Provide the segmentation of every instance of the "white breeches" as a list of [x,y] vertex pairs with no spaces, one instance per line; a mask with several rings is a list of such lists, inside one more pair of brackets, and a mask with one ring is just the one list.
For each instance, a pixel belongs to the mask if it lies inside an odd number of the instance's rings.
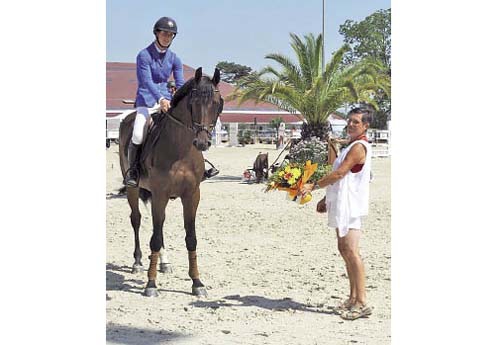
[[149,110],[147,107],[137,107],[136,110],[137,110],[137,114],[135,119],[132,138],[132,142],[137,145],[141,145],[143,141],[144,131],[145,126],[148,121],[150,117]]

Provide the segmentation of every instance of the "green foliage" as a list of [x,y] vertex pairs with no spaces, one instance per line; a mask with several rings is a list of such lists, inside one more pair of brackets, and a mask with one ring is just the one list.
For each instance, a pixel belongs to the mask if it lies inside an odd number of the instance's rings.
[[371,80],[360,81],[358,87],[355,91],[356,95],[349,103],[369,103],[373,105],[375,109],[375,121],[371,126],[374,128],[385,129],[387,120],[390,116],[391,112],[391,94],[390,90],[391,78],[391,8],[384,10],[380,10],[372,14],[359,22],[348,20],[340,26],[339,33],[344,36],[344,42],[349,46],[349,50],[345,55],[343,61],[343,65],[349,65],[355,62],[369,59],[375,63],[378,63],[383,73],[378,76],[375,82],[378,87],[374,88]]
[[381,61],[384,66],[390,71],[391,65],[391,8],[377,11],[358,23],[352,20],[348,20],[340,26],[339,33],[344,36],[344,42],[350,46],[351,50],[345,56],[347,63],[351,63],[367,57]]
[[293,114],[300,113],[299,119],[306,121],[314,130],[306,131],[305,140],[313,135],[323,139],[322,129],[327,122],[328,116],[346,103],[352,103],[361,100],[372,102],[370,98],[381,87],[378,85],[381,65],[371,60],[364,60],[348,65],[342,65],[343,58],[350,48],[346,44],[335,52],[325,66],[325,72],[322,71],[322,34],[316,37],[312,34],[305,35],[302,39],[291,32],[291,46],[295,52],[297,63],[288,57],[277,53],[267,54],[266,58],[274,61],[281,65],[281,72],[268,65],[257,73],[249,75],[238,80],[235,92],[231,95],[229,99],[238,98],[240,104],[247,100],[253,99],[257,103],[265,101]]
[[221,80],[233,84],[239,79],[252,73],[252,68],[244,65],[237,64],[233,62],[221,61],[215,66],[220,70],[221,74]]
[[238,133],[238,140],[239,144],[244,144],[242,145],[254,143],[253,142],[252,135],[252,132],[249,130],[243,130],[242,132]]

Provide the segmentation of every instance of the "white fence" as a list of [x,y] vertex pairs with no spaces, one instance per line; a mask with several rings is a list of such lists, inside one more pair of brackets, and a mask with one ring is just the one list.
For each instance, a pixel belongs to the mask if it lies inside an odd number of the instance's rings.
[[391,155],[390,148],[390,130],[385,130],[369,129],[367,133],[368,140],[372,143],[372,157],[388,157]]
[[372,156],[375,157],[389,157],[390,155],[390,146],[387,144],[372,144]]

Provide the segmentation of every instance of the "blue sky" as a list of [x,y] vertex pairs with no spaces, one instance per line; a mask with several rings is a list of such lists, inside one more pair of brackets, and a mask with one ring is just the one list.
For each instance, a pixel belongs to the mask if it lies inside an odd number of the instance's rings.
[[[309,33],[319,34],[322,30],[322,0],[255,0],[251,1],[245,0],[234,1],[226,0],[209,1],[191,0],[162,1],[154,0],[106,0],[106,60],[112,62],[134,62],[138,52],[153,41],[152,27],[157,19],[162,16],[169,16],[177,21],[179,33],[171,47],[185,64],[195,68],[202,66],[205,73],[210,74],[218,61],[230,61],[249,66],[256,71],[271,62],[263,57],[270,53],[282,53],[289,56],[294,56],[290,46],[290,32],[302,35]],[[339,25],[350,19],[359,21],[377,10],[391,8],[390,0],[325,0],[325,51],[327,56],[342,44],[342,36],[338,33]]]

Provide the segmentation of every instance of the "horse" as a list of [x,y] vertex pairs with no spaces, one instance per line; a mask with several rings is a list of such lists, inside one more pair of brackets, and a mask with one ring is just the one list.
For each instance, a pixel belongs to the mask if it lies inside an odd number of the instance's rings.
[[[188,274],[192,281],[192,294],[198,296],[208,296],[206,289],[200,278],[197,263],[196,247],[197,243],[195,222],[197,209],[200,199],[200,185],[204,175],[204,159],[201,152],[207,150],[210,146],[211,132],[223,107],[223,100],[218,89],[220,78],[220,71],[216,68],[212,78],[202,75],[202,67],[196,70],[194,78],[189,79],[175,94],[168,112],[160,114],[154,121],[153,129],[145,139],[140,159],[140,179],[137,187],[126,187],[127,199],[131,210],[130,219],[134,232],[135,242],[133,272],[141,272],[142,268],[139,235],[141,216],[139,209],[139,198],[145,202],[151,201],[153,232],[150,242],[151,255],[147,275],[148,281],[143,294],[149,297],[157,297],[158,293],[156,284],[158,259],[163,263],[163,255],[160,255],[160,248],[164,249],[163,228],[166,208],[169,200],[180,197],[183,208],[184,227],[186,235],[185,240],[188,255],[189,269]],[[127,149],[132,136],[135,113],[131,113],[120,125],[119,152],[121,169],[124,179],[130,164],[127,159]]]

